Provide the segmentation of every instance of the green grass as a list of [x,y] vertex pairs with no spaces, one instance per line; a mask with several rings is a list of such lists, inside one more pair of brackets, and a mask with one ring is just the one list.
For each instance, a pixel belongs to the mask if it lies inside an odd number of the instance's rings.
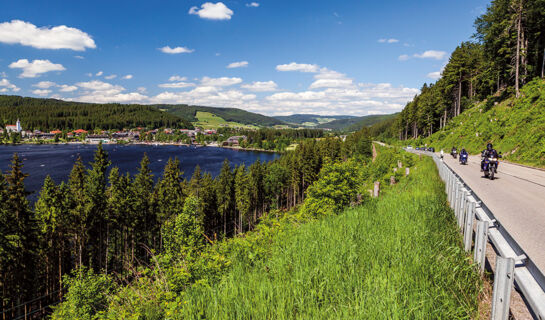
[[248,125],[236,122],[227,121],[220,117],[214,114],[208,112],[196,111],[196,117],[198,121],[192,124],[196,127],[202,127],[205,129],[214,129],[218,128],[222,126],[236,127],[243,128],[254,129],[259,128],[252,125]]
[[479,103],[465,111],[459,116],[451,120],[445,129],[434,134],[429,138],[420,141],[433,146],[438,150],[442,148],[449,150],[454,146],[466,148],[470,153],[476,154],[485,149],[487,143],[491,142],[497,150],[503,152],[506,159],[511,161],[534,166],[545,167],[545,80],[536,80],[529,83],[522,88],[520,98],[511,97],[495,105],[493,101]]
[[270,257],[262,260],[242,259],[234,260],[232,268],[218,283],[210,285],[196,285],[185,291],[183,307],[175,312],[177,317],[191,319],[433,319],[469,319],[477,316],[478,295],[481,287],[479,277],[463,252],[452,212],[447,206],[443,188],[431,159],[425,158],[411,176],[385,194],[377,201],[371,201],[360,207],[348,210],[344,214],[301,225],[299,228],[279,234],[273,241]]

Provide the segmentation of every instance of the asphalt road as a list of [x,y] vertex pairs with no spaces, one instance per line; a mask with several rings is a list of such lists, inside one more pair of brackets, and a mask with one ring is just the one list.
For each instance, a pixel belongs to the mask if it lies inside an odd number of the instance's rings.
[[450,154],[444,154],[444,160],[465,182],[469,186],[494,214],[496,218],[536,264],[545,275],[545,171],[511,164],[500,161],[498,172],[493,181],[486,179],[480,169],[480,155],[473,155],[469,157],[468,165],[460,165],[458,159],[454,159]]

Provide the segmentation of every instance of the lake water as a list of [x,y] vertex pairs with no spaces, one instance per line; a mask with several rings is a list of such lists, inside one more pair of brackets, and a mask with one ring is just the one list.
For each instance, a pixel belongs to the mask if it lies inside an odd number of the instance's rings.
[[[136,173],[143,156],[146,152],[150,160],[150,168],[156,178],[160,177],[169,158],[178,157],[185,178],[189,179],[193,173],[194,169],[197,164],[201,167],[201,171],[211,173],[214,177],[218,175],[221,169],[224,159],[228,159],[232,165],[244,164],[249,165],[258,160],[265,162],[273,160],[280,155],[272,153],[236,150],[213,147],[198,147],[163,145],[156,146],[148,145],[103,145],[108,154],[113,166],[117,166],[122,174],[128,172],[132,175]],[[5,173],[9,168],[13,154],[18,153],[23,162],[23,171],[30,175],[25,181],[26,189],[34,193],[28,198],[34,202],[46,176],[50,175],[56,183],[67,181],[70,172],[76,160],[80,156],[88,168],[98,145],[73,145],[0,145],[0,170]]]

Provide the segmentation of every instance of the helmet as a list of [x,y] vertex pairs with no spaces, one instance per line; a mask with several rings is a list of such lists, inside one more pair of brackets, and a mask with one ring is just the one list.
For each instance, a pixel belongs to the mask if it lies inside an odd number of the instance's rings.
[[487,146],[487,150],[492,150],[493,149],[493,145],[490,143],[488,143]]

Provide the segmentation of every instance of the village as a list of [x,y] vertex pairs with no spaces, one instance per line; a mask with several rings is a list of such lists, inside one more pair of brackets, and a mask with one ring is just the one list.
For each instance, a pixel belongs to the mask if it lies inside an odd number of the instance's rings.
[[14,143],[79,143],[96,144],[100,143],[107,144],[126,144],[130,143],[139,144],[157,144],[162,143],[192,145],[207,145],[231,147],[238,147],[242,141],[247,139],[245,135],[237,136],[230,136],[226,137],[222,134],[218,134],[217,130],[196,128],[194,129],[175,129],[167,128],[150,130],[146,128],[138,127],[133,129],[115,130],[98,130],[90,131],[82,129],[70,130],[54,130],[47,132],[43,132],[39,130],[24,130],[19,119],[15,124],[5,125],[4,129],[0,128],[0,142],[3,140]]

